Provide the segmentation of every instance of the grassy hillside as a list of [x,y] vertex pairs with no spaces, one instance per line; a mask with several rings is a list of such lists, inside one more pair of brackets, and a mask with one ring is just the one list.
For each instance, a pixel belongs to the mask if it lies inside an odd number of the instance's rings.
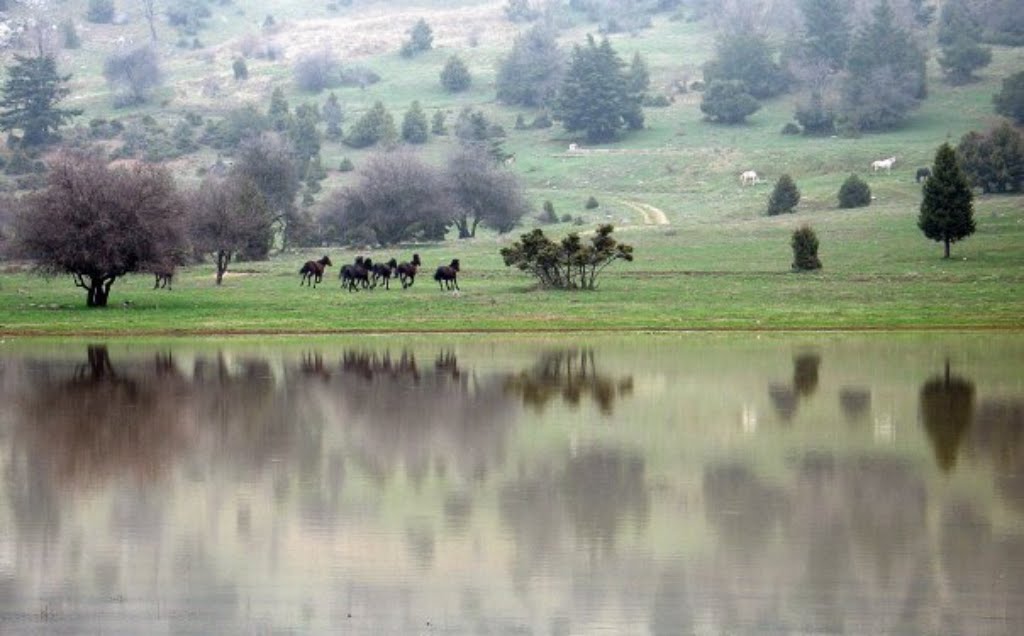
[[[241,0],[214,7],[198,51],[177,47],[177,34],[165,25],[158,27],[167,80],[151,105],[117,111],[100,73],[103,58],[118,47],[118,38],[145,42],[148,30],[138,10],[130,6],[127,25],[78,24],[84,48],[60,53],[61,66],[74,74],[72,105],[84,109],[83,122],[95,117],[137,118],[149,114],[170,128],[188,111],[211,117],[249,101],[265,109],[274,86],[284,86],[292,108],[305,101],[321,104],[327,96],[298,92],[292,79],[292,64],[302,51],[330,45],[345,64],[364,64],[384,77],[377,85],[336,90],[346,112],[346,127],[377,99],[383,100],[398,122],[411,101],[418,98],[430,115],[439,108],[455,114],[464,104],[481,108],[510,133],[505,144],[536,208],[549,199],[559,213],[583,218],[583,225],[561,224],[544,227],[554,236],[612,221],[618,238],[636,246],[637,262],[610,267],[597,293],[532,293],[528,279],[503,267],[497,249],[519,233],[385,251],[403,257],[419,250],[429,268],[458,255],[465,266],[460,297],[440,293],[427,272],[412,290],[350,294],[338,291],[334,267],[326,284],[315,290],[298,290],[298,266],[314,252],[281,254],[268,263],[242,264],[221,290],[214,287],[211,266],[188,267],[170,293],[148,291],[152,281],[143,275],[114,285],[111,305],[131,301],[129,308],[90,312],[68,279],[46,281],[17,271],[0,276],[0,333],[37,332],[391,330],[633,328],[1022,327],[1024,300],[1015,290],[1024,280],[1024,198],[983,196],[976,201],[977,234],[953,247],[954,260],[941,260],[941,246],[926,239],[915,226],[921,191],[913,178],[916,167],[930,164],[936,147],[972,129],[985,130],[997,121],[990,99],[1004,77],[1024,67],[1024,48],[995,47],[994,60],[976,83],[954,89],[941,82],[934,58],[929,63],[929,98],[900,131],[851,139],[782,136],[779,131],[792,118],[793,96],[768,101],[744,126],[719,126],[702,121],[697,93],[679,94],[670,107],[645,109],[647,128],[613,144],[567,153],[572,138],[559,129],[513,131],[515,116],[535,114],[494,102],[494,70],[518,27],[504,20],[502,2],[360,3],[332,11],[325,6],[271,1],[261,6]],[[659,16],[650,30],[612,37],[613,46],[625,60],[639,50],[650,65],[653,92],[666,91],[675,80],[698,79],[700,66],[712,53],[713,34],[708,24]],[[790,274],[789,233],[806,222],[818,232],[824,271],[811,275]],[[796,215],[770,218],[762,216],[771,184],[782,172],[792,174],[803,195]],[[247,38],[267,38],[283,50],[283,61],[249,59],[249,81],[232,80],[231,65]],[[876,198],[870,208],[836,210],[836,191],[851,171],[866,177]],[[463,56],[475,80],[471,90],[452,97],[441,89],[437,74],[453,51]],[[411,60],[397,53],[407,29],[422,16],[433,26],[435,49]],[[359,164],[369,153],[325,142],[324,165],[331,169],[325,193],[354,177],[334,170],[344,156]],[[209,149],[172,163],[183,184],[216,157]],[[453,141],[433,136],[420,152],[439,161]],[[580,23],[561,32],[565,48],[582,41],[591,25]],[[872,159],[897,156],[892,174],[869,174]],[[755,169],[767,183],[741,189],[738,174]],[[334,263],[348,262],[355,252],[329,248]],[[268,13],[274,16],[277,28],[267,33],[258,27]],[[60,7],[80,17],[86,3],[70,2]],[[602,204],[592,211],[582,205],[591,194]]]

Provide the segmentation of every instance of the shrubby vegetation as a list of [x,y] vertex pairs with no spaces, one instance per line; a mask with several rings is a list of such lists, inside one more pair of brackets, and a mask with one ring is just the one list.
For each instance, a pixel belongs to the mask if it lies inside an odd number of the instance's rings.
[[364,148],[380,143],[387,144],[391,143],[397,139],[397,133],[392,115],[387,111],[382,102],[377,100],[371,108],[353,124],[344,140],[345,144],[354,148]]
[[704,91],[700,107],[701,111],[712,121],[729,124],[743,123],[747,117],[760,109],[760,105],[755,98],[748,93],[745,85],[742,81],[734,80],[716,80]]
[[985,134],[972,131],[962,137],[956,150],[959,165],[969,183],[987,193],[1024,192],[1024,138],[1008,124],[1004,123]]
[[1017,123],[1024,125],[1024,71],[1020,71],[1003,80],[1001,90],[993,98],[996,112],[1012,119]]
[[111,55],[104,63],[104,76],[115,93],[115,107],[121,107],[144,103],[149,100],[151,90],[162,84],[163,78],[161,66],[155,50],[149,46],[140,46],[128,51]]
[[772,216],[794,212],[795,208],[799,202],[800,198],[800,193],[796,185],[791,176],[787,174],[782,174],[778,180],[769,198],[767,209],[767,215]]
[[816,234],[810,226],[804,225],[792,233],[791,244],[794,259],[792,265],[793,271],[810,271],[821,269],[822,265],[818,257],[818,251],[819,243]]
[[499,165],[490,154],[481,148],[471,146],[461,148],[449,156],[445,172],[445,178],[454,206],[452,221],[458,230],[460,239],[475,237],[478,225],[482,224],[500,233],[510,232],[528,212],[528,205],[523,195],[522,187],[515,175]]
[[411,57],[417,54],[432,49],[433,36],[432,29],[422,17],[409,31],[410,38],[402,44],[400,54],[404,57]]
[[294,68],[294,74],[297,85],[304,91],[317,93],[329,88],[336,86],[340,83],[340,63],[334,53],[329,49],[321,49],[303,55],[297,61]]
[[716,58],[704,64],[704,80],[709,86],[716,81],[726,80],[743,82],[746,92],[756,99],[764,99],[772,97],[785,91],[790,80],[778,63],[774,62],[774,53],[765,37],[752,33],[728,33],[722,35],[716,45]]
[[428,121],[426,116],[420,105],[419,101],[414,101],[403,117],[402,130],[401,134],[404,141],[413,144],[421,144],[426,142],[429,136]]
[[871,202],[871,191],[867,182],[855,174],[851,174],[842,184],[838,193],[839,207],[845,209],[868,206]]
[[470,86],[472,80],[467,67],[461,58],[457,55],[452,55],[448,59],[440,74],[440,81],[445,90],[452,93],[464,91]]
[[54,58],[47,56],[28,57],[15,54],[13,64],[7,68],[7,77],[3,85],[3,96],[0,100],[0,130],[8,132],[21,129],[22,135],[15,141],[25,147],[40,146],[59,139],[58,130],[66,122],[80,114],[82,110],[58,108],[57,104],[70,94],[70,90],[66,85],[71,75],[60,76],[57,72]]
[[529,233],[521,235],[520,240],[500,250],[505,266],[514,267],[534,277],[542,288],[571,289],[596,289],[598,277],[606,267],[619,260],[630,262],[634,259],[633,246],[617,242],[612,236],[613,225],[601,225],[591,238],[589,244],[584,243],[576,233],[572,233],[557,243],[546,237],[541,229],[535,229]]
[[214,257],[216,271],[216,284],[220,285],[231,262],[241,254],[267,254],[273,243],[273,218],[266,201],[256,184],[239,171],[225,178],[208,177],[190,197],[189,205],[188,232],[192,248],[195,253]]

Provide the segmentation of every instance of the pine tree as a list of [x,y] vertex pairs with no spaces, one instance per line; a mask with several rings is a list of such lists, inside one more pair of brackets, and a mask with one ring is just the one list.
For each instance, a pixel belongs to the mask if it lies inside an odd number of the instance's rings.
[[56,104],[70,93],[66,85],[71,75],[59,76],[54,59],[48,56],[30,57],[14,54],[14,64],[8,67],[8,76],[3,86],[3,97],[0,101],[0,130],[7,131],[18,129],[22,131],[21,144],[25,146],[40,146],[58,138],[57,131],[64,122],[81,114],[82,110],[57,108]]
[[926,58],[911,34],[899,27],[893,11],[887,0],[881,0],[872,11],[872,19],[863,26],[853,40],[847,61],[847,74],[841,89],[842,100],[841,109],[848,123],[856,130],[885,130],[899,125],[910,111],[917,107],[926,94],[925,66]]
[[918,225],[928,239],[944,242],[944,258],[950,258],[950,244],[973,234],[975,230],[975,224],[973,218],[973,194],[965,176],[958,165],[955,152],[948,143],[944,143],[937,151],[931,176],[924,185]]
[[574,47],[569,67],[556,103],[556,112],[567,132],[585,131],[588,140],[592,142],[609,141],[616,137],[619,130],[626,126],[632,129],[640,128],[643,124],[643,113],[640,107],[640,95],[630,90],[629,80],[623,70],[623,63],[606,38],[597,46],[592,36],[588,36],[586,47]]
[[793,271],[809,271],[821,269],[822,265],[817,255],[819,243],[815,233],[809,225],[803,225],[792,233],[791,244],[794,256],[792,267]]
[[747,92],[745,84],[738,80],[714,80],[703,93],[700,109],[710,120],[730,124],[742,123],[745,118],[761,108],[759,102]]
[[335,93],[331,91],[322,108],[322,117],[327,127],[326,132],[326,136],[331,139],[339,139],[342,135],[342,130],[340,125],[343,120],[343,110]]
[[650,79],[648,67],[645,61],[638,51],[633,57],[627,72],[627,77],[629,85],[629,89],[633,94],[642,95],[646,92],[650,85]]
[[496,79],[497,98],[506,104],[536,107],[549,105],[556,96],[564,74],[564,55],[558,45],[555,30],[539,24],[530,28],[527,32],[516,37],[509,55],[499,62]]
[[404,116],[402,126],[402,139],[408,143],[417,144],[421,144],[426,142],[428,138],[428,120],[418,101],[413,101],[409,109]]
[[348,145],[355,148],[363,148],[379,143],[391,143],[397,138],[394,120],[391,114],[387,111],[382,102],[378,100],[359,120],[354,123],[344,141]]
[[277,87],[272,92],[270,104],[268,110],[268,117],[274,130],[281,132],[288,130],[290,126],[291,115],[289,111],[289,105],[281,88]]
[[303,104],[297,107],[294,117],[291,118],[288,135],[293,147],[296,159],[297,168],[300,174],[304,173],[308,163],[311,159],[319,154],[321,146],[321,136],[317,127],[320,117],[315,105]]
[[844,66],[850,40],[849,15],[850,3],[846,0],[800,0],[799,6],[804,22],[804,38],[801,44],[804,56],[811,62],[824,62],[831,71],[841,70]]
[[769,198],[767,210],[767,214],[770,216],[793,212],[800,199],[800,193],[796,185],[791,176],[787,174],[782,174],[777,182]]
[[456,55],[452,55],[447,61],[440,75],[440,81],[442,86],[449,92],[458,92],[468,89],[472,80],[467,67],[460,57]]

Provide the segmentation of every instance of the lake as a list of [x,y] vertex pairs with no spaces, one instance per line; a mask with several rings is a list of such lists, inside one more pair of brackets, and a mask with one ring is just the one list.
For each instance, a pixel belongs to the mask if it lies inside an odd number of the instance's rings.
[[1024,333],[872,334],[663,334],[575,337],[490,335],[81,342],[16,340],[0,343],[0,633],[706,634],[881,633],[1024,634]]

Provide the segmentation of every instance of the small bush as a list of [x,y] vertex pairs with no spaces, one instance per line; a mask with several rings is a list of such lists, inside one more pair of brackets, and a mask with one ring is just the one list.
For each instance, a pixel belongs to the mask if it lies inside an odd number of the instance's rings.
[[599,203],[594,196],[590,196],[587,200],[585,204],[585,208],[589,210],[599,207]]
[[447,128],[445,123],[446,115],[445,111],[437,110],[432,117],[431,128],[431,133],[435,135],[442,136],[447,135]]
[[549,200],[545,200],[542,207],[542,212],[538,219],[543,223],[558,223],[558,218],[553,203]]
[[401,57],[411,57],[421,52],[431,50],[433,37],[431,28],[422,17],[409,31],[410,39],[403,43],[400,51]]
[[817,255],[819,243],[815,233],[809,226],[805,225],[794,231],[791,240],[794,260],[791,267],[795,271],[810,271],[821,269],[822,265]]
[[340,65],[334,53],[326,48],[306,54],[299,58],[294,67],[294,74],[297,85],[304,91],[315,93],[334,86],[339,82]]
[[345,157],[341,161],[338,168],[340,172],[352,172],[355,168],[353,162],[349,158]]
[[443,88],[450,93],[460,92],[468,89],[472,81],[468,68],[462,60],[456,55],[452,55],[447,61],[440,74],[440,81]]
[[341,70],[339,76],[339,82],[341,86],[364,88],[380,81],[380,75],[371,69],[361,66],[351,66]]
[[769,198],[767,210],[767,216],[773,216],[793,212],[800,199],[800,193],[793,179],[787,174],[782,174],[777,182]]
[[248,79],[248,71],[246,61],[242,58],[238,58],[233,61],[232,67],[234,79],[240,81]]
[[658,94],[660,95],[645,95],[641,104],[645,107],[661,108],[671,106],[671,101],[667,96]]
[[87,8],[86,18],[90,22],[100,24],[109,24],[113,19],[115,8],[113,0],[89,0]]
[[545,129],[553,127],[553,122],[550,116],[547,112],[543,112],[536,117],[531,124],[530,127],[534,129]]
[[800,127],[792,122],[788,122],[781,130],[781,134],[786,135],[798,135],[802,133]]
[[585,225],[585,221],[582,216],[576,216],[573,220],[573,224],[577,226]]
[[564,223],[570,223],[574,220],[573,219],[572,215],[567,213],[568,214],[563,214],[560,220]]
[[514,130],[525,130],[529,128],[526,124],[524,116],[521,114],[517,114],[514,126]]
[[838,193],[839,207],[844,209],[868,206],[871,201],[871,192],[868,183],[855,174],[851,174],[843,183]]

